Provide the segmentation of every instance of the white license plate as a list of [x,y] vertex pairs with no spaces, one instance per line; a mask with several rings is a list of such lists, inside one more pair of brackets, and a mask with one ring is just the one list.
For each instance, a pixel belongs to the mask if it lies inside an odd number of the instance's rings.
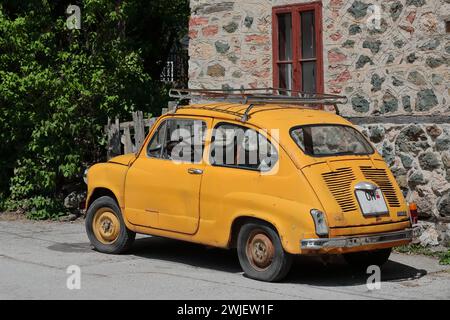
[[388,208],[385,201],[382,193],[380,189],[373,190],[375,191],[367,190],[356,190],[356,196],[358,200],[361,210],[364,215],[380,215],[388,213]]

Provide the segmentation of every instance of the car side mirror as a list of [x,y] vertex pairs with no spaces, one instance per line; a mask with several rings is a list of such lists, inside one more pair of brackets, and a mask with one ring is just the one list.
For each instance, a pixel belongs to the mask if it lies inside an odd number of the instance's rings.
[[157,147],[150,148],[148,149],[148,153],[157,152],[155,151],[160,151],[162,147],[161,143],[160,145],[155,146]]

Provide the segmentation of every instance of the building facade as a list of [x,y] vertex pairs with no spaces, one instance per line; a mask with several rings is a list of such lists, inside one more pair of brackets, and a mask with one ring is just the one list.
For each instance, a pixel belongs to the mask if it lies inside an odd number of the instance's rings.
[[433,220],[448,221],[450,217],[450,67],[450,0],[325,0],[316,2],[297,0],[191,0],[191,16],[189,28],[189,87],[197,88],[281,87],[299,90],[343,94],[349,98],[348,104],[340,107],[341,114],[360,126],[362,130],[377,147],[389,164],[408,200],[417,202],[421,217]]

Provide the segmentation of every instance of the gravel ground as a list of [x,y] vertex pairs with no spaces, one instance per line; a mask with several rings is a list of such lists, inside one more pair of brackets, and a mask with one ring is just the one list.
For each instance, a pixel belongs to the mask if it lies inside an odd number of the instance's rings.
[[[117,256],[102,254],[92,250],[85,233],[83,221],[78,220],[72,223],[46,222],[35,222],[13,218],[0,222],[0,299],[202,299],[356,299],[450,299],[450,267],[440,265],[436,259],[423,256],[392,254],[391,259],[381,270],[381,289],[369,290],[366,285],[368,275],[353,273],[339,256],[325,263],[322,259],[307,257],[298,257],[289,276],[281,283],[265,283],[252,280],[243,276],[235,251],[216,249],[162,238],[139,236],[130,254]],[[81,289],[69,290],[67,286],[67,268],[72,265],[79,266],[81,271]]]

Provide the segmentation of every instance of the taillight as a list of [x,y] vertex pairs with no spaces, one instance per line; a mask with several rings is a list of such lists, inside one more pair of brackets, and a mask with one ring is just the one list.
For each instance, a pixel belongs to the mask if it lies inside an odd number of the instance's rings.
[[328,228],[327,223],[325,218],[325,214],[321,211],[316,209],[312,209],[310,212],[315,224],[316,234],[320,236],[327,236],[328,234]]
[[410,214],[411,222],[413,225],[417,224],[418,220],[417,205],[414,203],[410,203],[409,206],[409,210]]

